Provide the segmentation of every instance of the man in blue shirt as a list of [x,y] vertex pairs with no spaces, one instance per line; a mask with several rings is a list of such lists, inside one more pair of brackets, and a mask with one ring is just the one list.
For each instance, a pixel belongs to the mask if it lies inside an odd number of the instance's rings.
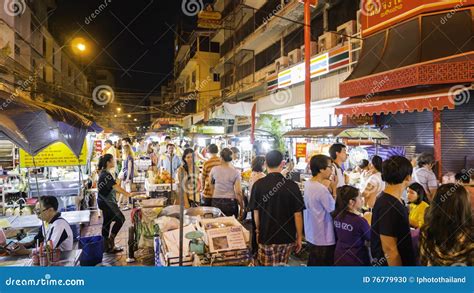
[[[335,208],[335,200],[334,195],[330,193],[327,184],[332,173],[331,160],[328,156],[318,155],[311,158],[310,163],[310,167],[313,178],[305,183],[304,196],[304,200],[306,208],[304,212],[305,235],[306,239],[309,244],[310,252],[308,262],[308,266],[332,266],[334,263],[334,255],[336,242],[332,216],[331,215]],[[336,188],[334,180],[332,188]]]
[[175,148],[174,144],[168,144],[167,147],[167,151],[161,159],[160,162],[160,167],[170,173],[174,177],[176,177],[177,171],[180,166],[181,166],[181,161],[179,157],[175,154]]

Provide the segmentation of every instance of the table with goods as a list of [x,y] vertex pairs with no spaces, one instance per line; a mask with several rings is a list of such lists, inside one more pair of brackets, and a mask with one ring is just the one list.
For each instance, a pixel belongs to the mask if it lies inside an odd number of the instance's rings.
[[[136,205],[132,212],[132,221],[133,225],[130,229],[129,234],[128,260],[133,262],[135,250],[140,255],[152,255],[154,266],[210,266],[249,265],[252,261],[249,247],[250,233],[233,217],[225,217],[219,209],[210,207],[195,207],[184,210],[182,231],[180,231],[180,205],[174,205],[178,186],[169,173],[163,172],[148,172],[148,179],[145,184],[146,195],[135,201]],[[183,236],[182,250],[182,258],[180,263],[180,232]]]

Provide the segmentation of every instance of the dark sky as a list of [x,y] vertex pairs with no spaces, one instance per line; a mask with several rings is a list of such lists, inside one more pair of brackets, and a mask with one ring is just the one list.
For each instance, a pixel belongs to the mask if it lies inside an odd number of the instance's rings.
[[[78,1],[64,0],[57,0],[57,8],[50,17],[50,29],[65,42],[73,36],[81,36],[88,40],[94,49],[84,62],[90,66],[108,69],[115,74],[117,91],[135,91],[147,93],[152,91],[159,92],[161,83],[172,77],[173,51],[174,41],[180,27],[188,31],[194,27],[196,18],[185,15],[182,10],[182,0],[82,0]],[[94,18],[85,19],[98,10],[102,3],[103,10]]]

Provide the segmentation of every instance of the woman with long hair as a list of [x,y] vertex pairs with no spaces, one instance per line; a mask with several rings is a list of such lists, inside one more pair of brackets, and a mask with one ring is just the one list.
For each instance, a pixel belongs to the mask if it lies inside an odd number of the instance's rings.
[[[115,166],[114,158],[111,154],[106,154],[99,159],[98,168],[99,172],[98,189],[98,205],[101,210],[103,215],[102,234],[104,241],[104,250],[109,253],[114,253],[123,251],[123,249],[115,246],[115,239],[118,233],[125,222],[125,218],[120,209],[116,201],[115,193],[118,192],[130,198],[130,193],[123,189],[110,172]],[[112,222],[113,224],[111,229]]]
[[425,214],[426,210],[429,206],[427,195],[422,185],[415,182],[410,185],[407,190],[407,194],[409,203],[409,218],[410,226],[414,228],[420,228],[424,223]]
[[372,158],[371,162],[370,167],[365,185],[361,190],[362,192],[362,196],[364,197],[366,206],[370,209],[369,210],[373,208],[377,197],[384,189],[385,185],[383,181],[381,176],[382,168],[383,161],[381,157],[376,155]]
[[474,262],[473,219],[468,193],[463,186],[456,184],[445,184],[438,188],[426,215],[425,222],[421,229],[420,238],[420,261],[421,265],[434,266],[473,266]]
[[191,205],[196,206],[200,201],[200,192],[201,186],[199,178],[200,178],[199,169],[196,165],[194,153],[193,149],[188,148],[184,150],[182,158],[182,164],[177,171],[177,174],[179,182],[179,192],[183,193],[184,203],[185,208],[189,208]]
[[[131,192],[131,187],[133,182],[134,172],[134,153],[131,146],[129,144],[125,144],[122,146],[123,154],[122,153],[123,161],[123,168],[121,173],[122,177],[118,179],[122,179],[121,187],[129,193]],[[123,194],[121,194],[119,198],[118,205],[122,204]],[[126,204],[122,210],[129,210],[128,203],[128,199]]]
[[256,156],[252,161],[251,165],[252,169],[252,172],[250,176],[249,183],[249,192],[250,194],[254,183],[265,176],[265,157],[263,156]]
[[233,157],[233,153],[229,148],[225,148],[220,152],[221,160],[221,165],[215,167],[210,171],[211,187],[213,190],[213,195],[211,203],[211,206],[219,208],[226,216],[234,216],[240,219],[244,219],[244,204],[241,185],[241,176],[239,171],[232,165]]
[[362,217],[360,212],[363,205],[363,199],[358,189],[348,185],[337,188],[336,204],[336,208],[332,215],[334,219],[334,224],[336,236],[336,245],[334,257],[334,266],[370,266],[370,261],[369,252],[367,243],[370,241],[370,227],[366,219]]
[[151,165],[152,169],[156,169],[157,168],[159,159],[153,147],[153,143],[149,143],[147,147],[147,154],[149,157],[151,161]]

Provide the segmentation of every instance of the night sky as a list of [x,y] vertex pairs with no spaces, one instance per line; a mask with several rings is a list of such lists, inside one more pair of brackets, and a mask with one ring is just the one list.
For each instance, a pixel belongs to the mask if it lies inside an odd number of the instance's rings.
[[[183,13],[181,0],[172,0],[168,1],[160,0],[85,0],[77,1],[65,0],[57,0],[57,9],[52,11],[49,19],[50,29],[63,43],[75,36],[83,37],[90,42],[94,52],[90,52],[83,62],[93,68],[101,68],[108,69],[115,75],[117,92],[129,92],[134,91],[148,94],[152,92],[159,93],[161,83],[165,82],[172,77],[174,40],[181,28],[186,31],[192,31],[197,18],[188,16]],[[101,11],[95,18],[90,17],[96,11]],[[103,11],[97,10],[102,3]],[[207,3],[211,1],[203,1]]]

